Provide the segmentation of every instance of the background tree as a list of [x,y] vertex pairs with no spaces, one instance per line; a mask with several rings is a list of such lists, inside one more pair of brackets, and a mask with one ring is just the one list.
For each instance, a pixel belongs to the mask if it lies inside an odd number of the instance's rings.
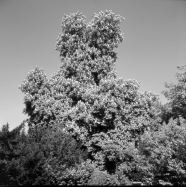
[[166,96],[168,100],[167,111],[165,115],[170,116],[174,118],[178,118],[180,116],[186,119],[186,66],[180,66],[182,67],[178,67],[179,72],[176,75],[177,79],[177,83],[168,83],[164,86],[166,86],[166,90],[163,92],[165,96]]
[[[42,185],[57,184],[55,178],[50,174],[46,171],[47,162],[45,162],[55,158],[58,162],[55,164],[63,164],[64,168],[72,167],[77,163],[79,163],[86,158],[86,152],[83,152],[79,147],[81,146],[73,138],[66,134],[59,131],[54,130],[50,129],[46,129],[42,132],[44,136],[40,137],[40,141],[33,136],[32,131],[31,135],[24,132],[24,122],[21,125],[9,132],[9,124],[3,126],[0,132],[0,185],[36,185],[40,184]],[[49,163],[52,164],[52,162]]]
[[152,184],[161,184],[159,183],[166,184],[185,184],[186,164],[185,154],[186,148],[186,122],[183,118],[179,118],[174,120],[170,120],[168,124],[164,123],[159,125],[159,129],[155,131],[146,132],[141,138],[139,149],[140,153],[144,155],[147,162],[148,163],[149,173],[152,173]]
[[20,161],[19,159],[21,155],[21,151],[24,145],[25,138],[24,128],[24,124],[22,123],[21,125],[11,131],[9,131],[9,124],[3,125],[1,130],[0,133],[0,185],[18,185],[19,183],[19,177],[21,173],[23,168],[21,166]]

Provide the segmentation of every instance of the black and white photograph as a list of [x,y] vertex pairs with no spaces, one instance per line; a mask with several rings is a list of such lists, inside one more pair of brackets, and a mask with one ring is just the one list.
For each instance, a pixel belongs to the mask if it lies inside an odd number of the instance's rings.
[[186,0],[0,0],[0,186],[38,185],[81,186],[125,186],[186,185]]

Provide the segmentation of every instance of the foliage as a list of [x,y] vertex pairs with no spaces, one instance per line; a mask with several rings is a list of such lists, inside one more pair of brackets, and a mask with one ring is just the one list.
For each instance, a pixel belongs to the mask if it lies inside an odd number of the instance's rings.
[[186,119],[186,66],[180,66],[182,67],[178,67],[179,72],[176,75],[177,79],[177,83],[168,84],[168,83],[164,86],[166,86],[166,90],[163,92],[165,96],[166,96],[169,101],[169,116],[174,117],[172,118],[177,118],[180,116]]
[[88,182],[95,168],[94,164],[89,160],[87,160],[78,164],[73,167],[69,167],[69,168],[66,167],[66,163],[60,163],[59,160],[55,159],[56,158],[52,158],[47,162],[46,167],[46,169],[49,174],[56,182],[56,184],[61,185],[88,185]]
[[11,131],[9,131],[9,124],[3,125],[1,130],[0,133],[0,179],[0,185],[4,185],[4,184],[8,185],[19,184],[19,175],[21,174],[22,170],[22,168],[20,164],[19,158],[21,155],[21,151],[23,146],[24,146],[23,142],[25,139],[24,126],[23,122],[21,125]]
[[144,155],[148,161],[151,168],[151,173],[153,173],[153,183],[156,184],[160,181],[163,181],[168,183],[177,184],[185,184],[186,164],[185,153],[186,155],[186,121],[182,118],[171,120],[168,124],[164,124],[161,126],[159,126],[159,130],[157,131],[146,132],[141,138],[139,151]]
[[25,134],[23,130],[23,124],[10,132],[8,129],[8,125],[4,125],[0,134],[0,144],[1,148],[0,151],[0,162],[1,166],[0,173],[0,184],[5,185],[37,185],[39,184],[44,185],[55,184],[55,180],[47,173],[46,168],[46,161],[52,157],[56,157],[61,163],[65,163],[67,167],[74,166],[75,164],[80,162],[80,160],[86,158],[86,153],[79,149],[79,144],[71,137],[61,132],[50,129],[43,130],[43,135],[39,141],[28,134]]
[[109,185],[113,186],[118,185],[120,184],[118,180],[116,175],[111,175],[109,174],[105,171],[99,171],[97,168],[92,174],[90,179],[88,183],[88,185]]

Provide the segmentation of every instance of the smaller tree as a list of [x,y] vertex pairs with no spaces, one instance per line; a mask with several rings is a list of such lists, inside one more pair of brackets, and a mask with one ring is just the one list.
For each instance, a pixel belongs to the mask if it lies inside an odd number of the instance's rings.
[[0,133],[0,185],[19,185],[19,177],[23,169],[19,160],[21,155],[22,150],[26,136],[24,132],[24,124],[22,123],[21,125],[11,131],[9,131],[9,124],[3,125],[1,130]]
[[170,120],[168,124],[159,125],[159,129],[155,131],[146,132],[142,135],[141,140],[139,146],[139,150],[140,154],[144,155],[147,162],[148,163],[149,173],[152,173],[153,178],[152,179],[153,184],[165,183],[178,184],[185,184],[186,180],[186,160],[184,155],[186,154],[186,121],[182,118],[178,118],[180,119]]
[[167,114],[168,115],[174,118],[174,119],[179,117],[180,116],[186,119],[186,66],[177,67],[180,72],[176,73],[177,83],[174,83],[170,84],[166,83],[166,86],[165,84],[167,90],[166,90],[163,92],[165,96],[168,100],[169,101],[168,106],[168,111],[166,112]]

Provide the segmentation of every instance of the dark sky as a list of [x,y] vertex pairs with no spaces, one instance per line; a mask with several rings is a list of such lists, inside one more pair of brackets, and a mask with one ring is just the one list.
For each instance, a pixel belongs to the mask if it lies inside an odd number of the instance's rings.
[[72,0],[0,0],[0,125],[10,122],[10,129],[20,124],[22,120],[26,118],[22,111],[24,107],[23,102],[23,95],[18,87],[25,78],[28,72],[38,66],[46,71],[47,76],[53,74],[60,66],[59,54],[55,49],[56,40],[60,30],[62,16],[79,10],[84,13],[88,20],[92,17],[94,13],[102,10],[109,9],[116,13],[126,17],[121,27],[125,35],[125,39],[118,49],[118,54],[117,71],[120,77],[127,79],[136,79],[141,85],[141,91],[151,91],[159,95],[161,100],[165,102],[165,98],[160,94],[164,87],[164,81],[175,81],[176,66],[186,64],[186,1],[182,0]]

